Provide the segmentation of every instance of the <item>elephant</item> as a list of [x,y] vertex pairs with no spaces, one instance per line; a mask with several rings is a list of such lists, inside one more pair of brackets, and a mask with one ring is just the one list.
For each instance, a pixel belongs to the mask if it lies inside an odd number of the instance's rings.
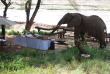
[[82,14],[78,13],[66,13],[61,19],[58,23],[57,25],[49,35],[53,34],[62,24],[67,24],[68,29],[69,28],[74,27],[74,32],[75,40],[75,44],[77,44],[78,39],[81,37],[84,42],[85,38],[85,36],[84,38],[85,33],[89,35],[94,37],[99,40],[100,44],[100,46],[98,47],[102,48],[106,47],[105,36],[105,32],[107,32],[105,23],[104,22],[100,17],[96,15],[86,16]]

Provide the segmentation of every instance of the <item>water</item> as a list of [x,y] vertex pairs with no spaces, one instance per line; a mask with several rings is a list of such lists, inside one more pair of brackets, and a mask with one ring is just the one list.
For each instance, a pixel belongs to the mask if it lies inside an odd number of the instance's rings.
[[[49,25],[56,25],[58,22],[63,16],[65,14],[69,12],[72,13],[80,13],[88,16],[91,15],[97,15],[103,19],[107,27],[107,32],[110,33],[110,12],[108,11],[100,11],[86,10],[74,11],[76,10],[49,10],[39,9],[39,10],[34,20],[36,23],[41,23]],[[15,21],[24,21],[25,23],[26,19],[26,15],[25,10],[20,10],[8,9],[7,14],[8,19]],[[3,9],[0,9],[0,15],[3,15]],[[33,12],[33,10],[31,10],[31,15]]]

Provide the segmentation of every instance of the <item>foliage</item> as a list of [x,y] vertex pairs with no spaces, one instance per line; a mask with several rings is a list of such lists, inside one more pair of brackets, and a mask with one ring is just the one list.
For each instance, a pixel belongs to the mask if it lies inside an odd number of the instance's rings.
[[[11,35],[18,35],[19,33],[19,31],[16,31],[13,30],[9,31],[5,31],[6,34]],[[38,32],[34,30],[30,31],[30,32],[26,30],[23,30],[22,32],[25,36],[26,32],[28,34],[33,34],[31,35],[38,34]],[[46,32],[40,31],[39,33],[40,35],[44,35],[46,33],[47,34],[51,32]],[[0,31],[0,34],[2,34],[2,31]]]
[[26,1],[27,0],[20,0],[20,4],[18,5],[20,5],[20,9],[24,9],[24,5]]
[[91,58],[88,59],[82,58],[79,56],[79,52],[77,48],[77,47],[68,48],[60,51],[55,52],[53,51],[50,52],[50,50],[48,51],[42,51],[44,52],[37,50],[31,50],[27,48],[18,53],[12,54],[0,52],[0,72],[4,74],[20,73],[21,74],[27,73],[28,74],[33,73],[44,74],[42,73],[49,74],[53,74],[57,73],[60,74],[65,73],[74,74],[72,73],[79,74],[92,74],[97,73],[102,74],[106,74],[110,73],[110,50],[108,49],[100,50],[96,48],[90,48],[86,45],[83,45],[83,47],[87,53],[91,55]]
[[41,35],[49,34],[51,32],[47,32],[41,31],[38,33]]
[[[30,31],[30,32],[26,30],[22,30],[24,31],[21,33],[26,34],[26,33],[29,34],[33,34],[31,35],[38,34],[38,32],[34,30]],[[44,35],[45,33],[49,33],[47,32],[40,31],[39,33],[40,35]]]
[[39,33],[38,32],[34,30],[29,32],[31,33],[29,34],[33,34],[32,35]]
[[12,30],[8,32],[7,31],[5,32],[9,35],[18,35],[19,33],[19,31],[16,31]]
[[[18,35],[19,31],[10,30],[12,31],[7,32],[9,31],[5,31],[6,34],[11,35]],[[0,31],[0,34],[2,34],[2,31]]]
[[0,31],[0,34],[2,34],[2,31]]
[[28,33],[27,34],[30,32],[24,29],[22,33],[24,34]]
[[75,10],[79,10],[79,8],[77,7],[79,7],[77,3],[76,4],[75,0],[69,0],[69,1],[71,5],[72,6],[73,6]]

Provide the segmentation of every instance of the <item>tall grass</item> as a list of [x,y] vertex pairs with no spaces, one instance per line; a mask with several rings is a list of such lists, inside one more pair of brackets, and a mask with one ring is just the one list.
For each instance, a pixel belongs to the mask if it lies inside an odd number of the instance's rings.
[[90,48],[86,45],[83,45],[83,47],[87,53],[91,55],[91,58],[88,59],[80,58],[78,49],[75,47],[69,48],[59,51],[53,52],[55,51],[43,51],[43,52],[38,50],[32,51],[31,51],[27,48],[26,48],[22,51],[18,53],[14,54],[12,54],[0,52],[0,73],[7,74],[25,74],[23,73],[30,74],[48,74],[95,74],[93,73],[100,74],[109,74],[110,72],[110,51],[109,49],[101,50],[94,48]]

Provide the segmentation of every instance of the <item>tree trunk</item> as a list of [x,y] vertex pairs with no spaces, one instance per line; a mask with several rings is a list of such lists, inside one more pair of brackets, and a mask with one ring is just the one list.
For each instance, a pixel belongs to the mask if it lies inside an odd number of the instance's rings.
[[29,21],[30,22],[26,24],[25,29],[28,31],[30,31],[31,27],[33,24],[33,22]]
[[[2,31],[3,39],[5,39],[5,25],[6,24],[2,25]],[[6,12],[7,13],[8,6],[6,5],[5,4],[5,8],[3,16],[6,17],[7,16]]]
[[8,8],[6,5],[5,8],[3,16],[6,17],[8,15],[6,13]]
[[2,29],[3,40],[4,38],[5,40],[5,25],[1,25]]
[[30,31],[31,27],[33,24],[34,19],[37,13],[40,6],[40,4],[41,0],[38,0],[37,3],[36,7],[34,11],[30,20],[29,21],[29,17],[30,11],[29,11],[31,7],[31,5],[25,4],[27,6],[25,6],[27,18],[26,19],[26,24],[25,29],[28,31]]
[[29,31],[31,29],[28,27],[30,23],[29,16],[30,18],[30,12],[32,0],[31,1],[27,1],[25,4],[26,17],[26,24],[25,29]]

